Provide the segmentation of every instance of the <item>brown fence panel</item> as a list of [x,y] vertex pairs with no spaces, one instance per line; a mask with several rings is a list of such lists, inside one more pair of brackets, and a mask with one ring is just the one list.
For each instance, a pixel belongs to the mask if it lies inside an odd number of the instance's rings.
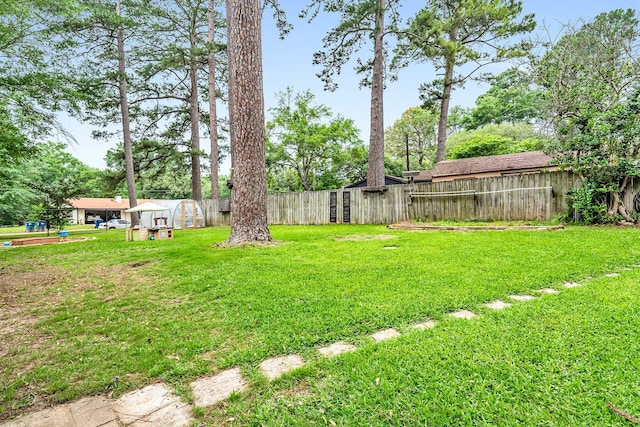
[[[268,224],[294,225],[301,224],[330,224],[333,211],[336,223],[367,224],[388,224],[408,220],[430,221],[451,219],[462,220],[549,220],[567,210],[566,193],[577,184],[577,178],[566,171],[551,172],[429,183],[398,185],[389,186],[384,192],[367,192],[360,188],[268,195]],[[205,213],[207,225],[220,224],[229,225],[231,214],[219,211],[217,201],[203,200],[201,205]],[[630,187],[634,191],[628,191],[625,200],[627,207],[633,208],[633,198],[640,190],[640,180],[630,181]],[[332,212],[332,193],[334,193]]]

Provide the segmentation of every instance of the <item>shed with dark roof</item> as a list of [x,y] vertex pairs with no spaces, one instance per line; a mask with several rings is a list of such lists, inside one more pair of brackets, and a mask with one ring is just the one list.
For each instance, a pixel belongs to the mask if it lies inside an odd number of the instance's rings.
[[422,171],[414,177],[414,182],[438,182],[455,180],[493,177],[519,174],[538,173],[544,170],[551,171],[559,170],[557,166],[553,164],[552,158],[541,151],[529,152],[451,160],[444,161],[437,163],[434,169],[429,171]]

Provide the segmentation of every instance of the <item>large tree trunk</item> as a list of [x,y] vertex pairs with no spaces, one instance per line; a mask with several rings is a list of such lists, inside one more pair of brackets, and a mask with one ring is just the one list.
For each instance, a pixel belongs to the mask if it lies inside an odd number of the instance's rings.
[[198,88],[197,67],[194,50],[196,46],[195,34],[193,29],[190,36],[191,51],[190,66],[190,80],[191,90],[189,103],[190,103],[191,144],[191,157],[192,179],[192,198],[199,201],[202,200],[201,189],[201,175],[199,127],[199,109]]
[[267,223],[267,195],[264,129],[265,125],[261,41],[261,9],[260,0],[227,0],[227,20],[229,68],[229,99],[230,131],[233,167],[233,211],[231,233],[227,243],[234,244],[272,240]]
[[450,100],[453,82],[453,76],[454,62],[447,59],[445,70],[444,84],[442,97],[438,127],[437,144],[436,159],[436,163],[445,160],[445,156],[447,133],[447,125]]
[[208,66],[209,72],[208,81],[209,103],[209,110],[210,116],[209,120],[210,134],[210,145],[211,153],[210,160],[211,184],[212,200],[216,200],[219,198],[218,175],[218,159],[219,155],[217,125],[216,94],[215,61],[215,49],[213,48],[215,40],[215,4],[214,0],[209,0],[208,7],[208,39],[211,45],[211,50],[208,56]]
[[371,94],[371,121],[369,151],[368,164],[367,187],[379,187],[384,186],[385,182],[384,163],[384,129],[383,106],[384,74],[383,49],[384,21],[385,7],[385,0],[378,0],[376,15],[376,25],[374,37],[374,57],[372,81]]
[[[132,142],[130,128],[130,121],[127,94],[126,69],[125,64],[124,37],[122,29],[118,29],[116,36],[117,40],[118,62],[119,78],[118,82],[119,94],[119,99],[122,117],[123,145],[125,161],[126,178],[128,191],[129,207],[131,208],[137,206],[137,198],[135,184],[135,180],[132,149]],[[137,213],[131,213],[131,220],[132,226],[139,225],[139,217]],[[117,15],[121,15],[121,5],[120,0],[116,0],[115,6]]]

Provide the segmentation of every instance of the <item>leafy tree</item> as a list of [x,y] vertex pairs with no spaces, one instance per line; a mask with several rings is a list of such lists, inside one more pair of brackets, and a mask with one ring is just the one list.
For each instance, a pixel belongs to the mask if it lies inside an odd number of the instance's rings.
[[259,0],[227,0],[227,32],[229,63],[229,104],[231,144],[233,171],[233,211],[231,233],[227,242],[233,244],[272,240],[267,224],[267,189],[265,147],[264,106],[261,37],[261,9]]
[[385,135],[387,153],[392,157],[396,159],[404,159],[408,156],[410,163],[406,165],[407,170],[428,169],[433,168],[435,157],[436,139],[436,135],[435,131],[438,119],[437,112],[433,109],[423,108],[418,106],[407,109],[402,115],[391,127],[386,130]]
[[[177,144],[171,144],[157,140],[143,140],[134,145],[133,156],[133,166],[138,191],[146,198],[188,198],[191,193],[191,180],[188,153],[184,153]],[[124,170],[124,154],[122,144],[119,144],[116,148],[108,151],[106,158],[108,168],[105,172],[106,190],[111,194],[115,194],[123,189],[122,185],[125,181]]]
[[[230,176],[222,174],[218,174],[218,179],[217,186],[218,195],[215,200],[222,199],[226,199],[230,198],[231,191],[226,184],[230,181]],[[211,191],[210,184],[211,180],[206,178],[203,182],[203,199],[211,198]]]
[[[342,164],[345,150],[355,144],[361,143],[352,120],[343,118],[339,116],[334,118],[328,106],[314,104],[315,96],[308,90],[294,95],[292,88],[287,88],[284,92],[278,93],[278,105],[271,109],[274,118],[267,123],[267,162],[270,172],[276,172],[283,169],[290,169],[295,172],[294,179],[299,184],[293,184],[292,188],[300,187],[304,191],[323,189],[328,185],[333,187],[341,180],[335,176]],[[284,174],[291,177],[289,173]]]
[[460,132],[449,137],[447,144],[447,158],[456,159],[523,152],[541,150],[549,143],[549,138],[537,132],[530,123],[516,123],[514,124],[492,124],[476,129]]
[[[397,49],[396,66],[405,66],[411,61],[432,61],[443,77],[421,87],[422,96],[428,103],[440,106],[440,117],[438,127],[436,162],[444,160],[447,131],[447,123],[451,94],[454,87],[464,84],[483,66],[524,56],[528,53],[529,47],[525,42],[513,42],[513,38],[520,34],[532,31],[536,26],[532,15],[526,15],[521,19],[517,19],[522,11],[522,2],[517,0],[428,0],[426,6],[410,21],[408,30],[403,37],[403,41]],[[471,70],[458,75],[454,74],[456,68],[470,63],[474,64]],[[480,74],[476,79],[482,79],[488,76]]]
[[4,156],[19,157],[26,152],[38,139],[60,133],[72,140],[56,119],[56,112],[63,110],[77,111],[76,99],[82,95],[72,90],[70,83],[71,79],[64,66],[60,66],[52,57],[55,36],[51,32],[55,22],[76,11],[75,0],[61,0],[57,2],[50,2],[43,0],[4,0],[0,9],[0,148]]
[[464,123],[466,129],[476,129],[488,124],[494,124],[524,122],[531,123],[542,117],[543,91],[532,88],[533,81],[531,75],[515,68],[510,68],[499,75],[490,79],[492,85],[485,94],[479,96],[476,101],[476,105],[465,118]]
[[[302,16],[311,16],[312,20],[321,10],[333,13],[341,13],[341,19],[337,26],[324,37],[324,50],[314,54],[314,63],[324,66],[319,76],[324,82],[327,89],[334,90],[337,86],[333,80],[333,76],[340,73],[342,66],[348,62],[356,51],[362,48],[365,43],[373,40],[373,57],[365,60],[357,59],[357,73],[367,73],[361,84],[371,86],[371,125],[370,134],[367,185],[371,187],[384,186],[384,126],[383,115],[384,65],[385,37],[396,32],[399,17],[397,8],[399,4],[399,0],[361,0],[350,2],[339,0],[313,0],[303,12]],[[385,24],[385,18],[389,18],[389,23]]]
[[65,145],[60,143],[38,144],[35,154],[24,165],[24,172],[22,176],[22,186],[32,192],[31,201],[37,200],[47,214],[49,223],[55,228],[62,229],[67,223],[71,209],[70,200],[83,196],[91,191],[91,185],[95,183],[99,171],[89,168],[70,154],[64,151]]
[[0,225],[12,225],[24,220],[27,216],[31,206],[35,201],[35,196],[32,191],[23,185],[24,181],[23,177],[24,171],[24,159],[17,159],[0,146],[0,187]]
[[[448,137],[465,129],[464,124],[468,121],[467,117],[470,113],[470,109],[459,106],[455,106],[450,109],[448,114],[447,125],[447,137]],[[434,104],[428,102],[423,105],[423,108],[433,108]]]
[[[618,9],[596,16],[592,22],[583,23],[579,28],[570,27],[565,35],[538,61],[536,70],[538,81],[546,90],[546,98],[557,141],[550,151],[560,164],[566,165],[581,176],[585,185],[573,195],[580,200],[579,206],[588,206],[579,213],[595,222],[610,221],[620,217],[629,221],[633,219],[622,202],[630,179],[640,174],[637,161],[640,154],[640,22],[634,10]],[[592,215],[601,211],[603,215]]]

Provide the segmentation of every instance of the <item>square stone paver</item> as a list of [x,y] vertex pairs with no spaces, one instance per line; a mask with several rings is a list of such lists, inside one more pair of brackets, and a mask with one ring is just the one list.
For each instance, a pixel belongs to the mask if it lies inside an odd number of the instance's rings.
[[328,357],[335,356],[347,352],[355,351],[356,347],[350,344],[341,343],[337,342],[327,347],[319,348],[318,350],[323,356]]
[[558,294],[559,292],[558,290],[550,288],[543,288],[536,291],[542,294]]
[[116,414],[111,408],[112,402],[106,398],[101,397],[86,398],[72,403],[68,405],[76,426],[96,427],[99,426],[118,426],[118,418]]
[[500,300],[495,300],[495,301],[488,303],[484,304],[485,307],[495,310],[500,310],[511,306],[511,304]]
[[128,427],[180,427],[191,426],[194,421],[192,414],[192,410],[191,406],[183,402],[179,401],[170,404],[144,417],[139,419],[133,423],[128,425]]
[[437,322],[433,320],[430,319],[423,322],[416,324],[412,325],[412,328],[417,329],[424,330],[433,328],[436,326]]
[[277,378],[283,374],[294,369],[304,366],[304,362],[300,355],[289,355],[287,356],[277,357],[265,360],[259,365],[262,373],[270,380]]
[[607,277],[617,277],[620,275],[617,273],[615,273],[611,272],[613,273],[608,273],[603,276]]
[[232,393],[241,391],[245,389],[247,384],[242,376],[239,368],[234,368],[223,371],[215,375],[197,380],[191,383],[191,388],[193,392],[195,405],[204,407],[211,406],[219,402],[228,398]]
[[112,409],[116,412],[121,422],[127,425],[139,421],[149,420],[151,415],[165,408],[170,408],[169,412],[163,411],[158,415],[151,417],[155,420],[153,424],[145,424],[156,426],[179,426],[187,424],[162,424],[158,416],[165,416],[170,422],[174,418],[171,411],[175,410],[179,413],[183,412],[182,408],[185,404],[181,402],[180,398],[176,396],[163,384],[154,384],[126,394],[121,397],[112,405]]
[[400,334],[396,329],[390,328],[385,330],[379,331],[371,335],[371,337],[374,341],[379,342],[400,336]]
[[566,288],[574,288],[582,286],[581,284],[576,282],[573,282],[569,281],[571,282],[567,282],[562,285]]
[[509,295],[509,298],[518,301],[529,301],[535,299],[535,297],[531,295]]
[[468,310],[461,310],[454,312],[450,313],[450,316],[457,318],[464,319],[471,319],[477,316],[476,315],[476,314]]

